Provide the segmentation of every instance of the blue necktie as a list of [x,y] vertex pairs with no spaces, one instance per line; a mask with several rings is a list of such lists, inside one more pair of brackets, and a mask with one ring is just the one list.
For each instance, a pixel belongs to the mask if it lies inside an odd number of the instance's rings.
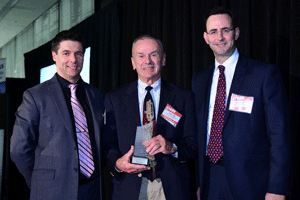
[[94,165],[92,153],[91,144],[89,135],[88,130],[86,117],[84,111],[77,98],[76,95],[77,84],[70,84],[69,87],[71,91],[71,104],[74,116],[76,133],[77,137],[78,146],[79,158],[80,169],[81,173],[85,175],[86,177],[90,177],[92,174],[94,170]]

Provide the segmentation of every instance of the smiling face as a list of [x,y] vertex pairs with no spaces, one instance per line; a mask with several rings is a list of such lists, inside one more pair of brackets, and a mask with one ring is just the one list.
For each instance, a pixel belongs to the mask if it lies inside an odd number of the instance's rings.
[[161,72],[162,68],[165,64],[166,60],[166,57],[156,40],[147,38],[142,38],[144,39],[137,40],[132,49],[132,55],[131,60],[133,67],[133,69],[137,71],[138,77],[139,79],[148,85],[151,85],[157,81],[161,76]]
[[52,57],[55,62],[56,62],[57,70],[58,75],[72,83],[76,83],[79,80],[81,71],[83,66],[83,60],[84,54],[82,44],[77,41],[65,40],[60,42],[59,47],[56,54],[53,50],[52,53]]
[[239,28],[237,27],[233,30],[231,19],[229,15],[227,14],[219,14],[215,15],[211,15],[207,20],[206,25],[206,32],[204,32],[204,38],[206,42],[210,47],[213,51],[214,54],[217,61],[222,64],[224,62],[234,53],[236,47],[235,46],[235,41],[238,39],[239,35]]

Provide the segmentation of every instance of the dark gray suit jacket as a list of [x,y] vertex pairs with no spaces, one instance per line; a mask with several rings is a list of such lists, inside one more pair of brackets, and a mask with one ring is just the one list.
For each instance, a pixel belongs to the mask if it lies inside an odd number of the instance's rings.
[[[31,190],[31,199],[42,199],[46,200],[63,199],[68,199],[72,200],[77,199],[79,170],[78,169],[78,155],[75,132],[61,86],[55,75],[52,79],[27,90],[23,93],[23,101],[16,113],[16,119],[11,140],[10,154],[17,167],[24,177]],[[94,87],[88,84],[84,83],[85,90],[91,110],[93,120],[95,136],[96,150],[99,156],[94,159],[99,159],[100,164],[100,130],[103,123],[103,115],[104,110],[102,93]]]

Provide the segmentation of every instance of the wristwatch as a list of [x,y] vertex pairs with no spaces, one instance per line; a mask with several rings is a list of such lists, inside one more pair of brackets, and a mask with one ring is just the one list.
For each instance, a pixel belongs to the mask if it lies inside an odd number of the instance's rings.
[[174,154],[173,152],[174,155],[178,150],[178,149],[175,143],[173,143]]

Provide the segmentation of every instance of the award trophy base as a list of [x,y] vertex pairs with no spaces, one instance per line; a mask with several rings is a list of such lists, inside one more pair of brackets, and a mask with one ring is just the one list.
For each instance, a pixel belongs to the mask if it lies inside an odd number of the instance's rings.
[[147,158],[142,157],[132,156],[131,162],[132,164],[147,165],[149,164],[149,159]]

